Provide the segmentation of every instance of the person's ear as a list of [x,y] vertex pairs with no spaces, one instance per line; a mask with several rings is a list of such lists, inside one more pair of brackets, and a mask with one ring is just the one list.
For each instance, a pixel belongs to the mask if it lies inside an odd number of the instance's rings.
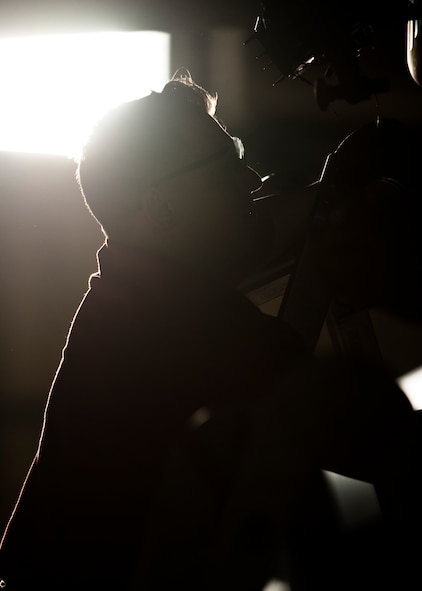
[[174,220],[174,213],[168,200],[157,187],[148,188],[148,189],[144,195],[143,203],[147,217],[154,225],[162,227],[167,227],[172,225]]

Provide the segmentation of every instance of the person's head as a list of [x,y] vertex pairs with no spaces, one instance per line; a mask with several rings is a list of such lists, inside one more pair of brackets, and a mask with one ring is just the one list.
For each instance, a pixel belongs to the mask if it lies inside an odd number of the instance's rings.
[[206,272],[223,277],[240,271],[245,259],[251,255],[250,248],[254,247],[254,217],[251,213],[252,194],[261,184],[259,176],[245,164],[242,142],[231,136],[215,116],[217,97],[193,82],[188,71],[183,70],[164,86],[162,93],[153,92],[147,97],[123,104],[107,113],[97,125],[86,146],[78,167],[77,176],[87,205],[100,224],[109,241],[123,243],[155,250],[191,266],[199,267]]

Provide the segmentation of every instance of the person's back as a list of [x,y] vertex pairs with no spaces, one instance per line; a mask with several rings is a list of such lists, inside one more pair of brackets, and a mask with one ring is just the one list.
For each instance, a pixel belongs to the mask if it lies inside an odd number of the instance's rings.
[[[161,275],[163,291],[158,294],[144,286],[152,278],[149,272],[130,289],[118,287],[105,263],[103,277],[91,279],[91,290],[79,312],[64,354],[64,360],[52,390],[40,452],[5,544],[14,555],[19,576],[42,579],[46,588],[51,575],[51,586],[63,584],[64,573],[71,571],[66,580],[93,589],[92,584],[107,580],[122,584],[133,571],[136,554],[145,542],[143,536],[155,528],[150,519],[162,471],[170,453],[188,437],[188,418],[201,408],[250,400],[264,387],[263,374],[270,380],[285,348],[286,358],[293,342],[282,342],[271,323],[268,327],[246,302],[238,302],[236,296],[218,303],[204,298],[188,307],[183,290],[176,291],[183,274],[154,261],[154,272]],[[136,255],[132,262],[151,266],[151,260]],[[210,526],[208,512],[195,516],[204,521],[202,527]],[[102,262],[115,255],[111,246],[109,251],[100,254]],[[198,284],[191,284],[192,291],[198,292]],[[263,338],[268,358],[264,356]]]

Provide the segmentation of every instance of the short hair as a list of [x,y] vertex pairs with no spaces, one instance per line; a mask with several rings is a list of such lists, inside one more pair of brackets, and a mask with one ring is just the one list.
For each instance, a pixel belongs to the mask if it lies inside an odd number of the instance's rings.
[[143,184],[147,184],[155,176],[168,172],[174,166],[175,154],[182,155],[184,146],[188,149],[190,145],[181,132],[179,119],[182,112],[194,113],[215,118],[218,97],[217,93],[211,93],[193,81],[189,71],[184,68],[179,68],[160,93],[153,91],[146,97],[121,104],[107,112],[96,124],[77,163],[76,178],[88,209],[101,226],[104,234],[109,237],[118,231],[122,216],[128,216],[140,206],[136,197]]

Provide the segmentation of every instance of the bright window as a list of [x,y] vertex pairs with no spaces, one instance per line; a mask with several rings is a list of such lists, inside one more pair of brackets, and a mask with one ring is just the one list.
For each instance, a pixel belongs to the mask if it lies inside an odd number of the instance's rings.
[[106,32],[9,38],[0,38],[0,78],[2,82],[0,97],[0,150],[55,154],[71,157],[77,156],[95,121],[108,109],[120,103],[147,95],[152,90],[160,90],[169,78],[170,46],[170,35],[162,32],[143,31],[139,32]]

